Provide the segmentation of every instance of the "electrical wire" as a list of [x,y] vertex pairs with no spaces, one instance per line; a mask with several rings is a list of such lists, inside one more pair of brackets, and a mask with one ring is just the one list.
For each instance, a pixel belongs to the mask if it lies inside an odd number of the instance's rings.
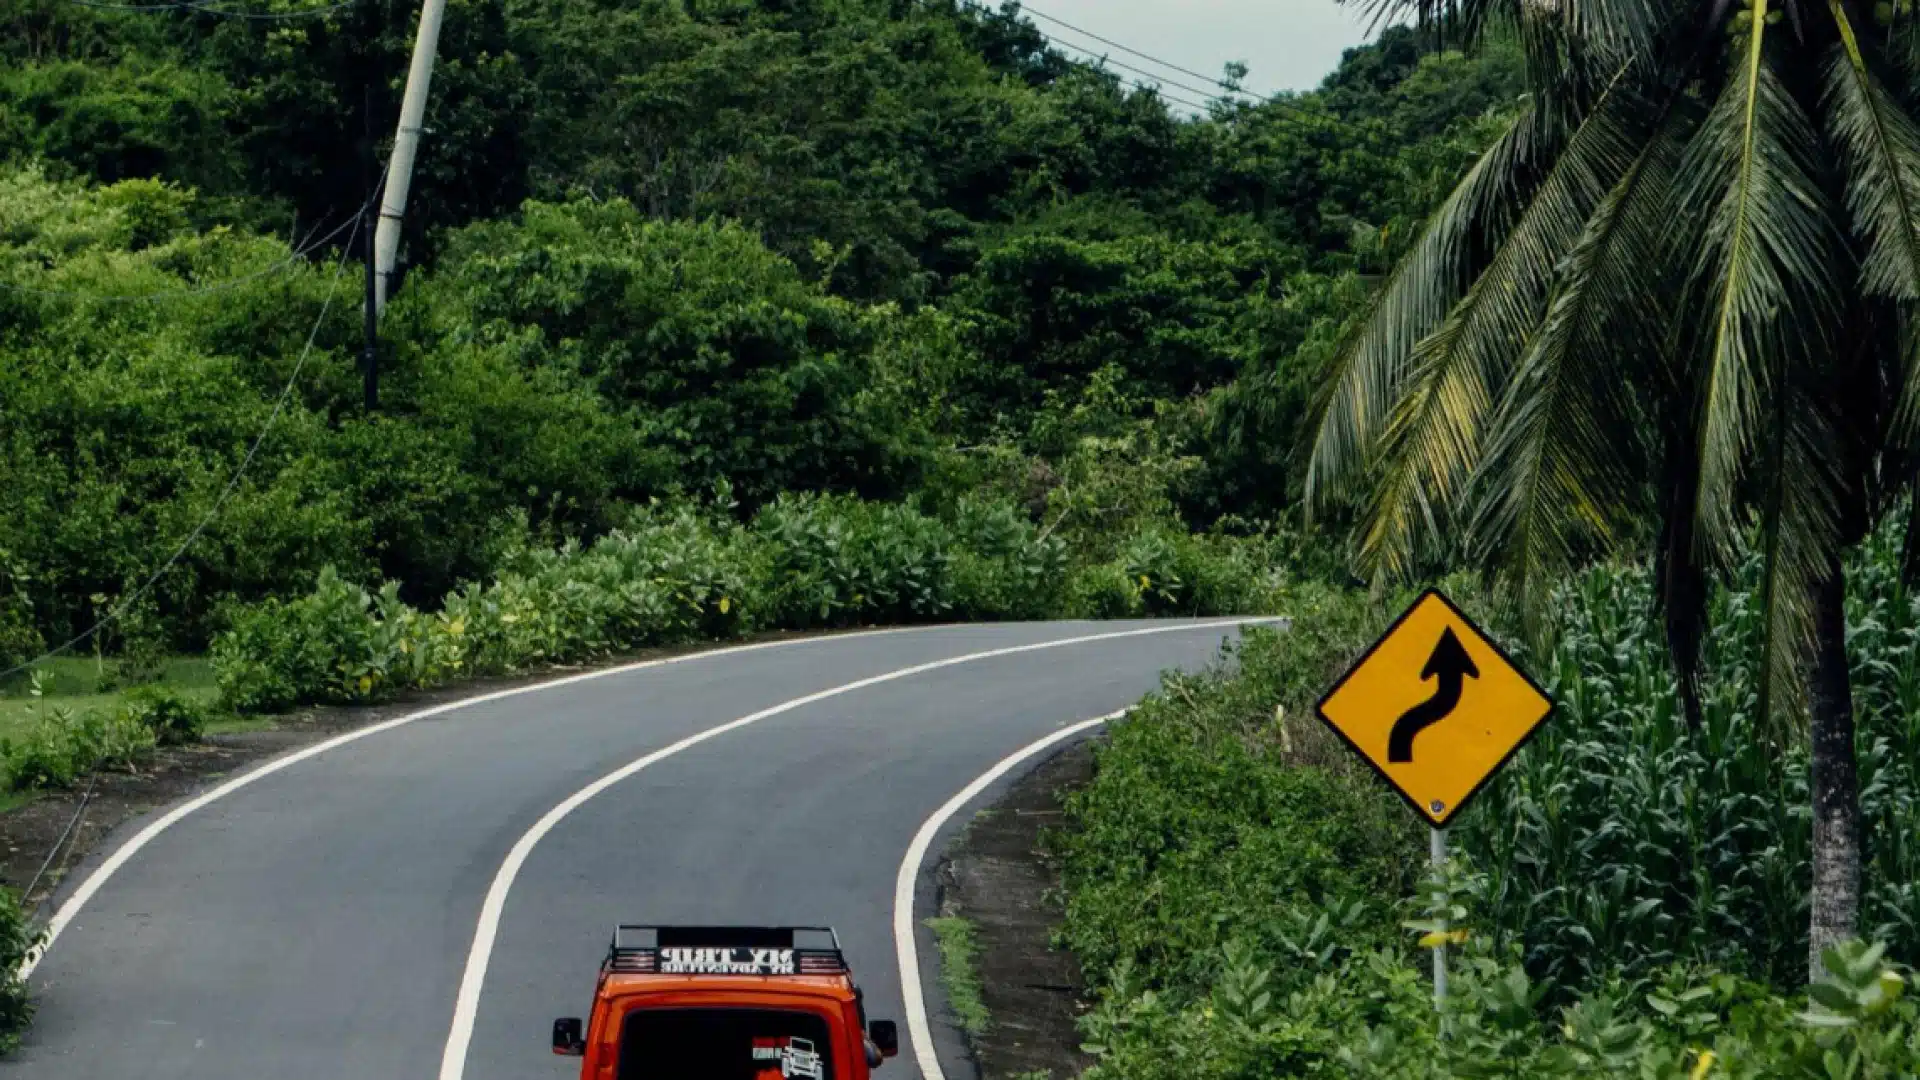
[[258,271],[205,286],[163,290],[144,294],[95,294],[79,291],[46,290],[0,282],[0,289],[11,292],[43,297],[82,300],[105,303],[135,302],[203,295],[225,291],[281,272],[305,260],[308,256],[347,229],[356,225],[363,211],[311,243],[299,248],[289,257]]
[[[1256,102],[1220,97],[1206,96],[1207,105],[1169,93],[1159,82],[1149,83],[1138,79],[1115,75],[1101,67],[1106,63],[1117,63],[1104,57],[1096,61],[1080,59],[1061,53],[1061,58],[1071,65],[1084,70],[1117,78],[1135,89],[1157,93],[1162,99],[1184,105],[1200,113],[1210,113],[1215,105],[1244,109],[1264,108],[1270,116],[1283,126],[1287,126],[1304,135],[1311,130],[1297,107],[1283,106],[1274,101]],[[1070,48],[1088,51],[1069,43],[1049,39],[1048,44],[1055,49]],[[1188,90],[1183,84],[1172,84]]]
[[272,411],[224,489],[200,521],[160,567],[152,573],[140,587],[82,633],[26,662],[0,672],[0,682],[68,651],[122,616],[172,569],[218,515],[237,488],[290,399],[336,296],[343,271],[353,250],[354,243],[374,199],[370,196],[357,214],[325,299],[292,372],[276,400]]
[[1210,83],[1228,91],[1258,97],[1249,92],[1212,76],[1207,76],[1135,49],[1122,43],[1105,38],[1041,11],[1022,0],[1020,10],[1103,44],[1108,45],[1176,72]]
[[1218,100],[1232,104],[1247,104],[1242,102],[1235,102],[1205,90],[1159,76],[1153,73],[1110,58],[1098,55],[1091,50],[1069,42],[1049,40],[1056,47],[1071,48],[1087,56],[1097,58],[1091,66],[1109,65],[1178,89],[1213,100]]
[[93,796],[99,775],[97,768],[90,777],[86,791],[62,833],[20,896],[22,902],[29,902],[38,883],[52,864],[85,813]]
[[[1309,130],[1306,117],[1299,106],[1274,98],[1265,98],[1163,60],[1119,42],[1095,34],[1031,8],[1022,1],[1018,12],[1040,17],[1086,37],[1179,72],[1254,99],[1250,101],[1233,98],[1184,84],[1104,56],[1084,46],[1041,32],[1048,46],[1068,64],[1104,75],[1103,65],[1109,65],[1152,79],[1152,84],[1115,75],[1134,89],[1153,91],[1165,100],[1183,105],[1200,113],[1210,113],[1213,102],[1243,108],[1263,107],[1268,114],[1304,133]],[[962,6],[990,18],[1000,18],[999,13],[973,0],[961,0]],[[1203,104],[1169,93],[1164,86],[1172,86],[1200,96],[1210,104]],[[1085,60],[1059,50],[1070,49],[1094,60]]]
[[[1138,91],[1152,94],[1165,101],[1185,106],[1199,113],[1206,114],[1211,112],[1212,106],[1198,103],[1166,92],[1161,86],[1136,80],[1125,80],[1127,85]],[[1090,65],[1082,65],[1087,70],[1099,73],[1097,68]]]

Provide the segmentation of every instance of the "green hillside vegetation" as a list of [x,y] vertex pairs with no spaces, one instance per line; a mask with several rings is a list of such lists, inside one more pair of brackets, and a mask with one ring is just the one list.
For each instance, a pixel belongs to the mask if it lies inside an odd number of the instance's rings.
[[573,4],[454,6],[409,217],[409,273],[382,325],[382,410],[367,416],[357,403],[358,271],[328,264],[368,187],[356,148],[370,71],[402,72],[407,19],[376,30],[370,8],[278,22],[11,3],[0,116],[17,156],[0,187],[0,270],[7,432],[0,486],[5,654],[16,661],[81,631],[135,590],[203,517],[292,382],[269,436],[207,532],[110,633],[195,652],[228,623],[227,606],[309,590],[323,566],[430,607],[463,582],[485,582],[506,549],[603,536],[632,504],[730,487],[742,520],[784,492],[837,492],[949,512],[961,494],[1010,500],[1074,547],[1099,549],[1151,516],[1183,530],[1253,531],[1288,514],[1299,486],[1298,433],[1321,360],[1395,243],[1487,136],[1483,114],[1512,104],[1514,58],[1424,55],[1406,32],[1356,56],[1321,93],[1190,121],[1115,79],[1062,61],[1020,20],[935,4],[650,4],[613,11]]

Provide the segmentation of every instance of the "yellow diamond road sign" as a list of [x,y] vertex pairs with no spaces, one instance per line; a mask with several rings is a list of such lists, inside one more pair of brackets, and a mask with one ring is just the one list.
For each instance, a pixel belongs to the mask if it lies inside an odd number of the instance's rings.
[[1450,821],[1543,723],[1553,708],[1553,701],[1475,625],[1437,590],[1425,592],[1321,700],[1318,711],[1324,722],[1404,796],[1420,815],[1438,828]]

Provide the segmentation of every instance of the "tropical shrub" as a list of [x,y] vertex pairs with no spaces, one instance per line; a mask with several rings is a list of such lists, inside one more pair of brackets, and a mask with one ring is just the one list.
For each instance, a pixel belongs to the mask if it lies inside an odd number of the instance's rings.
[[18,972],[28,953],[40,943],[42,935],[32,929],[28,916],[11,890],[0,886],[0,1055],[18,1048],[21,1035],[30,1023],[34,1009],[25,981],[19,978]]
[[149,756],[160,742],[156,730],[128,709],[102,710],[92,709],[76,714],[71,709],[53,708],[33,721],[22,737],[0,739],[0,766],[4,766],[7,788],[18,791],[67,787],[96,769],[132,769]]
[[955,545],[949,567],[954,617],[961,619],[1038,619],[1063,610],[1070,552],[1062,538],[1047,533],[1008,501],[962,498],[953,510],[950,523]]
[[[1066,908],[1061,935],[1097,987],[1126,968],[1161,992],[1206,984],[1217,948],[1235,939],[1272,958],[1307,949],[1313,922],[1304,928],[1278,913],[1289,907],[1347,915],[1352,898],[1397,894],[1413,881],[1418,840],[1395,805],[1353,782],[1306,723],[1321,680],[1350,655],[1348,629],[1369,625],[1364,603],[1338,596],[1301,596],[1309,612],[1331,610],[1325,622],[1296,617],[1298,631],[1251,628],[1230,657],[1238,671],[1223,668],[1200,676],[1168,673],[1161,690],[1112,727],[1109,740],[1097,749],[1095,780],[1066,801],[1070,826],[1048,838],[1061,860]],[[1348,945],[1391,940],[1393,924],[1377,909],[1370,923],[1340,925]]]
[[125,695],[121,709],[128,716],[148,729],[159,746],[174,746],[196,742],[202,735],[209,719],[210,709],[202,703],[162,686],[149,685],[134,688]]
[[1912,1076],[1920,1065],[1920,1008],[1905,991],[1913,973],[1885,962],[1883,948],[1851,941],[1826,952],[1822,978],[1798,996],[1709,969],[1673,967],[1642,984],[1612,983],[1542,1017],[1543,986],[1530,978],[1523,965],[1469,937],[1467,946],[1449,948],[1449,993],[1445,1012],[1436,1011],[1420,951],[1385,946],[1352,951],[1337,947],[1280,965],[1263,964],[1242,943],[1228,942],[1206,957],[1215,974],[1206,993],[1185,997],[1155,992],[1130,968],[1120,971],[1082,1022],[1097,1061],[1086,1080],[1263,1080],[1270,1077],[1393,1077],[1408,1080],[1542,1080],[1612,1077],[1766,1080],[1894,1079]]
[[1159,581],[1166,609],[1194,615],[1250,611],[1270,602],[1267,544],[1223,538],[1187,541],[1162,528],[1127,548],[1144,553],[1101,569],[1075,568],[1066,545],[1005,503],[963,500],[944,518],[905,504],[865,502],[848,496],[784,494],[743,524],[731,515],[731,490],[722,484],[714,506],[675,501],[628,509],[609,533],[587,545],[571,539],[557,548],[509,542],[495,556],[500,570],[489,582],[461,584],[430,614],[408,604],[395,581],[371,590],[328,568],[309,595],[232,609],[211,654],[226,705],[242,712],[274,712],[312,703],[355,704],[462,676],[507,673],[545,664],[572,663],[648,647],[733,637],[751,631],[962,619],[1037,618],[1085,611],[1078,583],[1089,573],[1109,573],[1128,593],[1127,610],[1091,614],[1128,614],[1148,609],[1132,574]]

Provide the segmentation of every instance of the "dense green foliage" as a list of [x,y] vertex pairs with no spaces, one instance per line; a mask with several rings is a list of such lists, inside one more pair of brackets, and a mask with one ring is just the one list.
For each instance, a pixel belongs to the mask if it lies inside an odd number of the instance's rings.
[[1420,962],[1405,949],[1369,949],[1271,966],[1232,946],[1217,955],[1218,974],[1204,993],[1188,1000],[1143,988],[1131,973],[1103,989],[1105,997],[1082,1023],[1100,1060],[1085,1080],[1253,1080],[1257,1078],[1387,1076],[1412,1080],[1548,1080],[1629,1076],[1669,1080],[1831,1080],[1836,1077],[1882,1080],[1911,1076],[1920,1061],[1920,1004],[1904,993],[1911,976],[1886,964],[1878,949],[1852,943],[1827,953],[1828,969],[1807,995],[1788,997],[1730,975],[1676,968],[1639,987],[1608,986],[1543,1022],[1537,1009],[1540,990],[1522,967],[1472,941],[1453,955],[1448,1010],[1438,1016]]
[[[1116,78],[1065,62],[1019,16],[939,3],[821,0],[804,3],[458,3],[450,8],[408,223],[409,271],[383,323],[383,410],[365,416],[356,389],[358,274],[309,265],[338,248],[367,185],[358,153],[369,82],[380,118],[390,117],[411,36],[409,8],[375,4],[283,21],[236,20],[193,11],[121,12],[42,0],[0,2],[0,129],[14,161],[0,176],[0,601],[0,661],[17,662],[114,612],[209,514],[319,328],[285,405],[238,485],[179,564],[108,628],[108,649],[203,646],[225,624],[227,604],[304,594],[327,564],[351,581],[396,580],[415,605],[490,576],[508,547],[603,536],[630,503],[730,483],[744,516],[791,490],[891,499],[922,490],[944,511],[983,485],[1091,549],[1135,533],[1147,499],[1170,532],[1284,516],[1299,490],[1298,432],[1331,342],[1364,301],[1363,282],[1492,132],[1485,115],[1511,105],[1519,64],[1505,46],[1475,58],[1428,51],[1409,30],[1353,54],[1323,91],[1186,119]],[[1102,480],[1132,467],[1155,474],[1143,496]]]
[[[1688,732],[1642,570],[1590,569],[1570,583],[1559,606],[1564,614],[1555,649],[1536,669],[1560,702],[1555,722],[1514,763],[1460,835],[1464,847],[1491,875],[1487,914],[1524,941],[1530,970],[1566,985],[1589,985],[1613,971],[1635,976],[1673,961],[1702,961],[1787,987],[1804,971],[1811,841],[1807,747],[1760,724],[1755,667],[1762,653],[1758,558],[1746,565],[1739,587],[1716,594],[1710,612],[1700,730]],[[1900,531],[1881,528],[1850,565],[1847,645],[1861,721],[1856,740],[1866,847],[1862,934],[1888,942],[1902,960],[1920,959],[1920,853],[1909,840],[1920,823],[1920,604],[1899,577]]]
[[[1165,687],[1118,724],[1099,753],[1096,782],[1067,799],[1073,830],[1062,834],[1067,912],[1063,936],[1096,986],[1131,968],[1182,984],[1204,982],[1220,948],[1231,940],[1256,943],[1263,955],[1282,957],[1310,949],[1311,920],[1299,926],[1278,913],[1323,911],[1341,921],[1350,898],[1401,894],[1415,879],[1416,834],[1399,825],[1398,809],[1336,771],[1293,764],[1327,747],[1283,733],[1301,729],[1326,676],[1349,655],[1350,639],[1371,623],[1360,607],[1337,597],[1290,596],[1288,630],[1249,629],[1238,651],[1235,677],[1168,675]],[[1341,927],[1378,944],[1391,937],[1392,925],[1376,913],[1370,925]]]
[[594,659],[641,648],[731,637],[760,630],[1066,615],[1215,614],[1265,610],[1272,583],[1262,541],[1148,531],[1123,544],[1114,560],[1070,561],[1064,545],[1008,506],[967,502],[943,519],[902,504],[869,503],[843,496],[783,495],[742,525],[723,508],[674,503],[636,509],[615,529],[589,545],[512,550],[493,579],[449,593],[431,614],[405,603],[395,582],[373,592],[326,569],[312,594],[241,609],[213,647],[213,664],[226,702],[245,712],[270,712],[315,702],[355,704],[462,676],[500,674],[541,665]]
[[[1454,1036],[1436,1043],[1421,962],[1394,941],[1399,923],[1422,914],[1415,866],[1425,847],[1380,784],[1355,769],[1310,714],[1318,694],[1399,608],[1320,589],[1288,597],[1292,628],[1249,635],[1233,671],[1174,678],[1112,733],[1092,785],[1069,800],[1071,826],[1053,839],[1064,859],[1066,910],[1062,939],[1081,958],[1102,1005],[1088,1020],[1089,1038],[1105,1048],[1100,1077],[1328,1075],[1465,1076],[1684,1075],[1699,1047],[1719,1055],[1711,1076],[1827,1076],[1822,1028],[1793,1019],[1801,1003],[1777,997],[1803,978],[1811,856],[1805,747],[1759,722],[1752,673],[1764,650],[1757,629],[1758,567],[1713,599],[1701,729],[1687,729],[1641,568],[1598,566],[1563,586],[1552,652],[1525,660],[1559,700],[1555,716],[1452,832],[1461,864],[1451,925],[1472,932],[1464,974],[1456,966]],[[1863,928],[1902,962],[1920,957],[1912,835],[1920,829],[1915,648],[1920,600],[1898,581],[1901,532],[1888,524],[1854,560],[1847,640],[1861,705],[1859,756],[1870,843]],[[1920,1015],[1906,1002],[1840,1037],[1839,1060],[1860,1053],[1857,1075],[1908,1076],[1920,1063]],[[1864,960],[1832,976],[1839,993],[1871,995],[1880,967]],[[1565,1008],[1565,1031],[1543,1022]]]

